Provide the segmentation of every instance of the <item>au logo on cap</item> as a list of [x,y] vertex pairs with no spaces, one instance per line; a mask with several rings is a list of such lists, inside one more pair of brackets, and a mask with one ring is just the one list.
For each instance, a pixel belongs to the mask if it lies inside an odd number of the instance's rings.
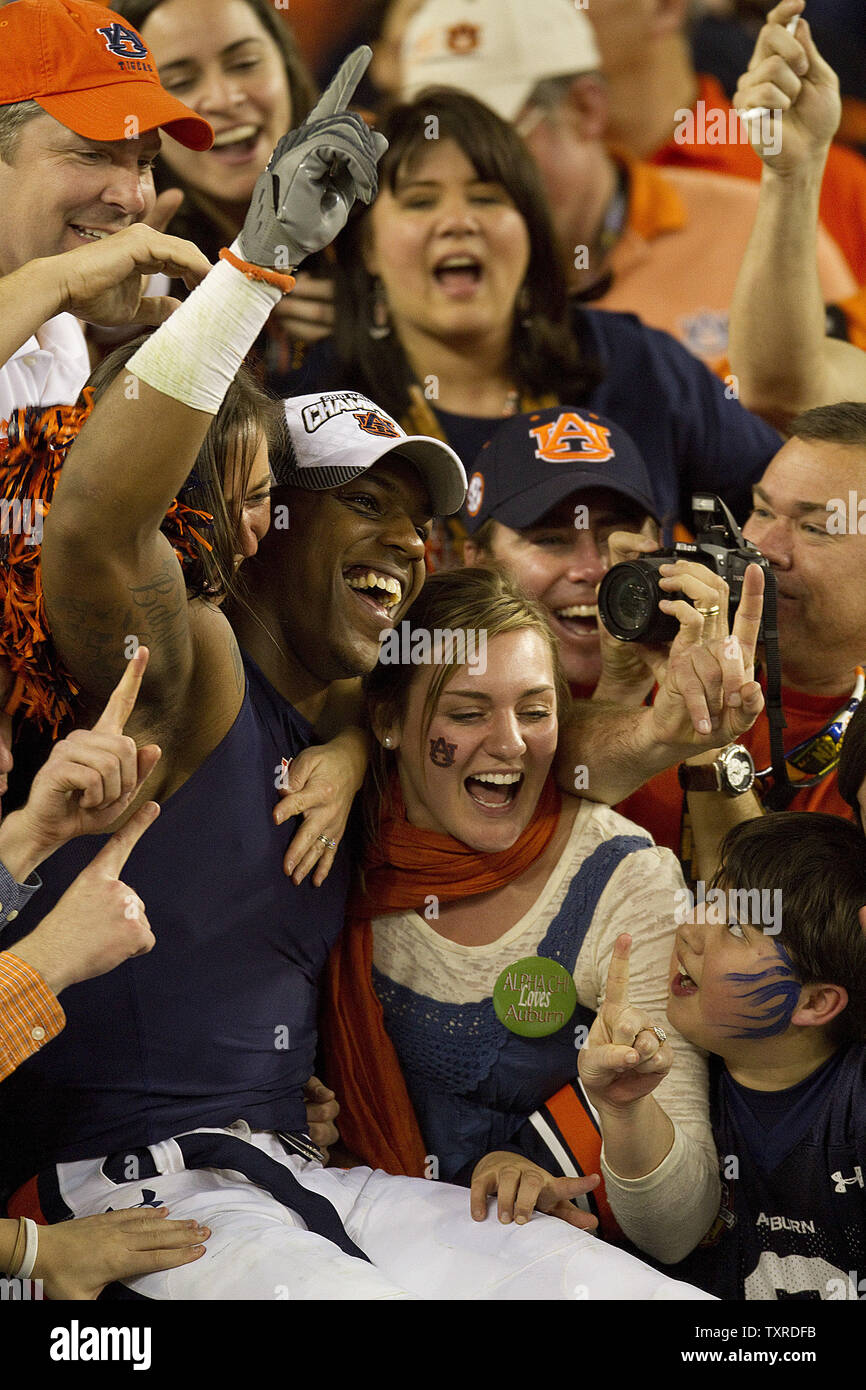
[[536,439],[536,457],[552,463],[568,463],[576,460],[602,462],[614,458],[614,450],[610,443],[610,430],[574,412],[562,412],[554,422],[530,429],[529,434]]
[[448,49],[455,53],[464,54],[474,51],[480,44],[480,30],[478,26],[468,23],[456,24],[448,30],[446,40]]
[[469,482],[465,502],[465,506],[469,515],[473,517],[477,515],[481,507],[484,493],[484,478],[481,472],[476,471],[472,476]]
[[119,23],[115,22],[103,27],[97,28],[97,32],[105,39],[107,49],[112,55],[125,59],[147,59],[149,55],[146,47],[134,31]]
[[360,429],[372,435],[381,437],[396,438],[400,437],[399,431],[392,422],[382,415],[373,411],[355,412],[354,417],[358,423]]

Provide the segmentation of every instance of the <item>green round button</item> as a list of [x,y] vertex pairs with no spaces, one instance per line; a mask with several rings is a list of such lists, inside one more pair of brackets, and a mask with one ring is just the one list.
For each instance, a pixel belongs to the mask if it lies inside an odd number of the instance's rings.
[[521,1036],[532,1037],[546,1036],[559,1030],[570,1020],[577,1003],[576,989],[571,975],[559,962],[541,957],[527,957],[507,967],[498,978],[493,991],[493,1003],[497,1017],[511,1031]]

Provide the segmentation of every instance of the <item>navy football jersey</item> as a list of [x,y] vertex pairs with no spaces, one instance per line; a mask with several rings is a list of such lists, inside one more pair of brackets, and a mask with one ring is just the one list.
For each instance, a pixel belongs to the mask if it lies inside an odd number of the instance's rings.
[[[271,686],[246,655],[247,693],[233,727],[187,781],[163,803],[161,814],[133,851],[123,871],[123,881],[144,900],[157,942],[151,952],[63,991],[66,1027],[51,1045],[28,1059],[0,1087],[0,1175],[10,1190],[53,1163],[137,1148],[198,1127],[228,1125],[243,1116],[253,1128],[292,1132],[306,1129],[303,1086],[315,1067],[318,978],[342,925],[349,866],[344,844],[326,883],[314,889],[309,878],[298,888],[283,874],[282,861],[298,821],[274,826],[275,778],[282,760],[300,753],[313,739],[313,729]],[[33,927],[108,838],[104,835],[73,839],[41,867],[44,886],[3,936],[11,944]]]
[[866,1046],[858,1044],[842,1049],[800,1084],[780,1092],[756,1092],[734,1082],[723,1065],[714,1058],[712,1120],[722,1176],[722,1196],[717,1220],[697,1249],[676,1267],[676,1277],[692,1282],[724,1299],[852,1299],[866,1296],[866,1191]]

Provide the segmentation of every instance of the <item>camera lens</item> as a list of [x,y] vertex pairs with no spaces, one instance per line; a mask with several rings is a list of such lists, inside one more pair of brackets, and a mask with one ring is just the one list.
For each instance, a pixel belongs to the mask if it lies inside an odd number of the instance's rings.
[[631,561],[614,566],[604,577],[599,592],[599,609],[602,620],[610,632],[623,640],[639,640],[652,621],[658,599],[654,575],[648,574],[642,566]]
[[670,642],[675,637],[678,625],[672,617],[659,612],[658,604],[663,595],[658,586],[659,565],[669,559],[672,552],[668,551],[638,560],[623,562],[612,567],[601,581],[598,597],[599,615],[606,629],[614,636],[623,641],[639,641],[649,643]]
[[613,601],[620,626],[624,627],[630,632],[639,632],[643,627],[651,611],[651,601],[644,582],[637,583],[633,578],[626,577],[620,585],[615,589]]

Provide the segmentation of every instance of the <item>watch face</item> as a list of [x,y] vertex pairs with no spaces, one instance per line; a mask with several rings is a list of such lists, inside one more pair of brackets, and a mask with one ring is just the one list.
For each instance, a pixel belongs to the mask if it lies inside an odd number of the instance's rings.
[[729,750],[724,759],[724,766],[726,779],[733,791],[748,790],[754,778],[754,765],[750,754],[744,749],[736,747]]

